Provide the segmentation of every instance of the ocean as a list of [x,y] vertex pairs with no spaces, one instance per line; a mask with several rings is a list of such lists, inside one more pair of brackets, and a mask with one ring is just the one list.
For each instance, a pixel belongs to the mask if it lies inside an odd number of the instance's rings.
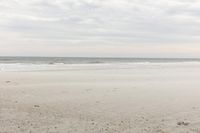
[[14,63],[35,64],[56,64],[60,63],[65,64],[90,64],[109,63],[143,63],[147,62],[152,63],[168,63],[189,62],[200,62],[200,59],[196,58],[99,58],[93,57],[95,58],[87,57],[0,57],[0,61],[1,65],[3,63],[9,64]]
[[171,66],[181,65],[182,66],[200,65],[200,59],[196,58],[105,58],[77,57],[0,57],[0,71],[49,71],[58,70],[62,71],[63,70],[69,70],[90,69],[121,69],[128,69],[141,67],[145,67]]

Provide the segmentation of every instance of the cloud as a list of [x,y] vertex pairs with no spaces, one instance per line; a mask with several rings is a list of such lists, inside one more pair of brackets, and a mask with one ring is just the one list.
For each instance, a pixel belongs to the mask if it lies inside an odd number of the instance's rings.
[[[165,48],[169,49],[165,55],[171,55],[170,48],[166,47],[173,44],[175,48],[178,47],[177,52],[172,52],[177,56],[181,56],[183,55],[174,53],[186,53],[184,55],[194,55],[194,51],[187,51],[187,47],[198,44],[200,41],[200,7],[200,1],[196,0],[159,0],[157,1],[149,0],[72,0],[7,0],[0,0],[0,29],[1,47],[5,46],[8,49],[0,52],[7,55],[11,54],[9,49],[12,49],[12,54],[18,54],[27,55],[27,50],[33,55],[38,55],[37,50],[39,46],[44,55],[58,55],[60,49],[65,57],[65,52],[72,51],[71,55],[83,56],[87,55],[91,56],[104,55],[103,51],[96,50],[116,47],[120,49],[123,48],[131,48],[129,56],[131,56],[131,51],[133,51],[139,55],[146,55],[150,56],[156,52],[162,57],[162,52],[166,51]],[[117,52],[110,51],[110,56],[117,56]],[[81,52],[86,47],[93,47],[86,52]],[[153,50],[148,54],[144,54],[145,49]],[[161,51],[159,52],[152,48],[159,46]],[[118,54],[121,56],[126,55],[126,52]],[[56,48],[59,51],[53,52]],[[185,51],[179,52],[178,49]],[[132,49],[138,49],[137,52]],[[109,52],[106,53],[109,57]],[[137,56],[133,54],[132,56]]]

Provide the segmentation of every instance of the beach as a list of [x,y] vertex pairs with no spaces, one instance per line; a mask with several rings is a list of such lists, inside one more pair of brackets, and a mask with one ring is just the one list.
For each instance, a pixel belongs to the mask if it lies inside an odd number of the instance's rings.
[[49,71],[0,71],[0,133],[180,133],[200,133],[200,82],[200,64],[179,64],[172,64],[165,65],[147,64],[137,65],[133,67],[126,67],[126,69],[119,68],[114,65],[115,69],[96,69],[73,69],[58,71],[59,70]]

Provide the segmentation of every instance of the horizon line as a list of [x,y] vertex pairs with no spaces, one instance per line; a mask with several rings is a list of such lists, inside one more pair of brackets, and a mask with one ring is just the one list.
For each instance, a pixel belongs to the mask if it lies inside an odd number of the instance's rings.
[[134,59],[200,59],[200,57],[112,57],[106,56],[108,57],[102,56],[22,56],[16,55],[18,56],[0,56],[0,58],[3,57],[9,57],[7,58],[11,57],[15,57],[28,58],[124,58],[128,59],[128,58],[132,59],[136,58]]

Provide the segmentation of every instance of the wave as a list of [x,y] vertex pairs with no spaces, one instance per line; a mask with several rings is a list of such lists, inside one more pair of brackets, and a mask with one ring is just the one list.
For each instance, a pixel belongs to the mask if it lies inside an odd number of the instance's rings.
[[116,63],[102,63],[96,62],[98,63],[72,64],[58,63],[42,64],[24,63],[0,63],[0,70],[1,72],[8,71],[56,71],[75,70],[96,70],[115,69],[133,69],[152,68],[156,68],[173,67],[200,67],[200,62],[195,62],[195,61],[193,62],[138,62]]

